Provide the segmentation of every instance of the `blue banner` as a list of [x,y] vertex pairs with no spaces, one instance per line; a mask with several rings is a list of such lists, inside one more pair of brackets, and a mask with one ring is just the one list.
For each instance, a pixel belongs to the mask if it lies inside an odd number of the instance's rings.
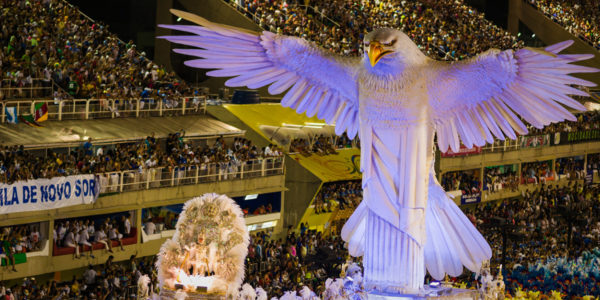
[[466,204],[478,203],[481,202],[481,193],[473,193],[475,194],[462,195],[461,198],[461,205]]
[[64,177],[57,177],[49,179],[40,179],[24,181],[19,181],[12,184],[0,184],[0,214],[44,210],[76,205],[87,204],[95,202],[99,194],[100,189],[99,182],[93,174],[88,175],[76,175]]

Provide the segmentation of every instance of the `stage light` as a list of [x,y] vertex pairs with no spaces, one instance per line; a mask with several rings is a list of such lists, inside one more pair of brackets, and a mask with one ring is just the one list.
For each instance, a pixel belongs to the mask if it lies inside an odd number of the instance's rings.
[[258,195],[259,194],[249,194],[251,195],[246,195],[244,200],[252,200],[257,199]]
[[323,127],[329,125],[326,123],[318,123],[310,122],[306,122],[304,123],[308,126],[318,126]]
[[304,127],[304,125],[294,124],[282,123],[282,125],[283,127],[298,128]]

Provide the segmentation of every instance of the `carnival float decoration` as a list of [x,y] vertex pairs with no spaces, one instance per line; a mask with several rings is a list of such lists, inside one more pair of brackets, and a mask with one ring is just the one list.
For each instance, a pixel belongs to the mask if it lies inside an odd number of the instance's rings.
[[598,69],[581,66],[572,63],[592,58],[594,54],[560,54],[574,42],[566,41],[541,49],[489,50],[471,59],[451,63],[428,58],[406,34],[394,28],[378,28],[363,36],[364,54],[361,58],[337,56],[313,43],[297,37],[279,35],[268,31],[256,32],[216,23],[183,11],[171,10],[176,16],[199,25],[160,25],[166,28],[190,34],[161,37],[175,43],[193,47],[173,50],[178,53],[195,57],[184,62],[186,66],[211,70],[206,75],[217,77],[233,77],[224,84],[230,87],[246,86],[253,89],[267,86],[270,94],[284,94],[280,104],[335,125],[335,134],[347,133],[350,139],[360,134],[364,199],[344,225],[341,236],[348,244],[349,254],[362,258],[364,267],[363,284],[366,290],[397,295],[421,296],[427,292],[424,282],[426,271],[439,281],[447,275],[458,276],[463,272],[463,266],[474,272],[479,272],[482,262],[491,258],[492,251],[488,243],[452,200],[446,196],[433,171],[436,143],[441,152],[461,150],[461,144],[467,148],[528,134],[526,122],[539,129],[552,123],[577,119],[570,110],[586,110],[585,106],[568,95],[589,96],[585,92],[570,85],[593,86],[596,84],[568,75],[572,73],[597,73]]
[[206,299],[205,295],[210,295],[220,298],[237,296],[244,277],[244,261],[248,251],[249,237],[241,209],[232,199],[224,195],[210,193],[190,200],[185,203],[176,225],[176,231],[172,239],[167,240],[161,247],[156,265],[158,272],[158,277],[161,288],[161,298]]

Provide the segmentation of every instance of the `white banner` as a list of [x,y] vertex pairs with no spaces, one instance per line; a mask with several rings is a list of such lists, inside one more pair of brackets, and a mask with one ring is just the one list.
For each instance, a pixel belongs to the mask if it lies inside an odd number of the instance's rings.
[[57,177],[50,179],[40,179],[16,182],[12,184],[0,184],[0,214],[30,211],[35,211],[52,209],[69,206],[94,203],[100,192],[99,182],[94,174],[89,175],[76,175],[64,177]]

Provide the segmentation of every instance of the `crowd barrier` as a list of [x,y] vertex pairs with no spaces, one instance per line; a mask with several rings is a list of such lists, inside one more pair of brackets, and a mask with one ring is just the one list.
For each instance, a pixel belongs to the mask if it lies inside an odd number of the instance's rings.
[[35,115],[35,105],[39,103],[47,103],[48,111],[48,120],[82,120],[108,118],[129,117],[158,117],[168,115],[206,114],[207,100],[205,96],[199,96],[197,97],[184,97],[169,99],[156,99],[152,98],[130,99],[80,99],[58,100],[10,100],[2,102],[1,121],[3,123],[7,122],[6,108],[11,107],[16,107],[18,116],[25,115]]
[[97,174],[100,182],[100,193],[111,193],[167,187],[181,185],[186,185],[228,180],[243,179],[284,174],[284,156],[277,157],[244,161],[238,164],[220,163],[213,163],[198,165],[192,165],[180,167],[169,167],[151,168],[141,172],[137,170],[120,171]]
[[[489,144],[479,149],[481,151],[474,153],[460,153],[457,155],[477,154],[481,153],[498,152],[510,151],[522,149],[543,147],[560,145],[564,145],[596,141],[600,141],[600,130],[595,129],[593,130],[589,130],[570,132],[561,132],[535,135],[519,136],[517,140],[505,139],[504,141],[498,140],[493,144]],[[457,156],[456,154],[451,156]]]
[[58,88],[53,81],[40,78],[32,78],[29,83],[20,83],[8,78],[0,79],[0,93],[5,99],[22,98],[50,97],[54,94],[54,90]]

